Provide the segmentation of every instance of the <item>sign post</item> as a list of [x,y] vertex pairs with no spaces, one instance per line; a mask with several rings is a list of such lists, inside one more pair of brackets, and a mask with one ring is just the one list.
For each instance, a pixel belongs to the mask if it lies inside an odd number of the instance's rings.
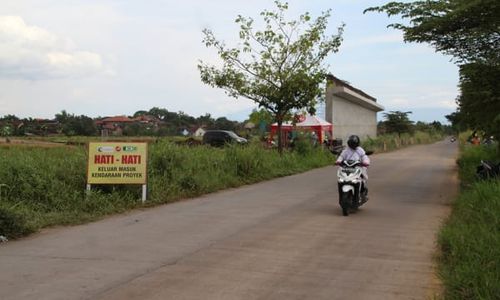
[[135,184],[142,185],[142,202],[145,202],[147,197],[147,143],[119,142],[89,142],[88,147],[87,184],[87,190],[89,192],[92,184]]

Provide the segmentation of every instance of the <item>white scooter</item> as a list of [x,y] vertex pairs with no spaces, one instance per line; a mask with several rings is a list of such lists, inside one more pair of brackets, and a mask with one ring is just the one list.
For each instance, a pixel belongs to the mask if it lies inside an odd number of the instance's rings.
[[364,188],[366,180],[362,174],[362,163],[359,161],[347,160],[349,161],[343,161],[339,167],[337,173],[338,179],[339,201],[344,216],[348,216],[350,212],[356,211],[358,208],[368,200],[367,193],[367,189]]

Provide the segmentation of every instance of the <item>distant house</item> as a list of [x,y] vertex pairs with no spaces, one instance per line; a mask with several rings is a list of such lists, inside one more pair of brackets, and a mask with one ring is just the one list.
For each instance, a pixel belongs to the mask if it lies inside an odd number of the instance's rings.
[[377,112],[384,110],[384,107],[377,103],[377,99],[354,87],[344,81],[339,79],[332,75],[327,75],[327,84],[325,110],[325,119],[329,122],[333,124],[333,137],[343,139],[344,143],[350,135],[355,134],[362,138],[371,137],[375,137],[377,133]]
[[206,130],[204,128],[200,127],[199,127],[193,132],[193,136],[196,137],[201,137],[205,134]]
[[134,118],[133,119],[133,120],[142,124],[148,124],[153,126],[157,128],[158,127],[159,127],[161,123],[163,123],[162,121],[155,117],[150,115],[139,115],[138,117]]
[[137,122],[144,126],[149,130],[153,132],[157,132],[164,123],[164,122],[157,118],[157,117],[149,115],[141,115],[133,119],[137,124]]
[[107,117],[100,120],[95,121],[96,126],[100,129],[102,135],[122,135],[124,127],[137,121],[126,116],[115,116],[113,117]]
[[37,135],[54,135],[59,133],[60,131],[60,125],[58,121],[54,119],[35,118],[29,127],[28,132]]

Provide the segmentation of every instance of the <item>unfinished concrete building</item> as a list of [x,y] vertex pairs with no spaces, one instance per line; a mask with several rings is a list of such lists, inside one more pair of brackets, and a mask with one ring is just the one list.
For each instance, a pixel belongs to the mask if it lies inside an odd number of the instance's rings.
[[377,112],[383,111],[384,107],[377,103],[375,98],[339,79],[332,75],[328,75],[327,80],[327,84],[325,104],[325,119],[329,122],[333,124],[333,137],[341,139],[345,142],[350,134],[357,134],[362,140],[368,137],[376,137],[377,133]]

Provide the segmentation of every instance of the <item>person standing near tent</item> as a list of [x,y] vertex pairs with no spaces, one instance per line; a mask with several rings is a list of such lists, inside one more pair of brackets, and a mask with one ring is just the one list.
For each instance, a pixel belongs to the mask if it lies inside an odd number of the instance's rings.
[[315,131],[312,131],[311,136],[312,145],[315,147],[318,145],[318,137]]

